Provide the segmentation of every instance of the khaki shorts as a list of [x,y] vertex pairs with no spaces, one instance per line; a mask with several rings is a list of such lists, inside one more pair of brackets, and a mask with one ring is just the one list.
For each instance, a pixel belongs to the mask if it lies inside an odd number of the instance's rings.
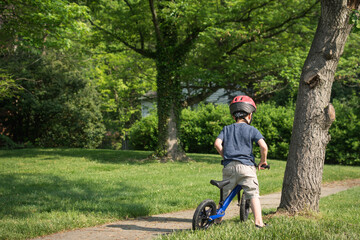
[[224,200],[237,185],[241,185],[243,187],[245,194],[245,200],[251,199],[256,197],[259,198],[259,186],[257,177],[256,172],[256,167],[252,166],[244,165],[237,161],[231,161],[223,170],[223,180],[229,179],[230,183],[223,188],[223,192]]

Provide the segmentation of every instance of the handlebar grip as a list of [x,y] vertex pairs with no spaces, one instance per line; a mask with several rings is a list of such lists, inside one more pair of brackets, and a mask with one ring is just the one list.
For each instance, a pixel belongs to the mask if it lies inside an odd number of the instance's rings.
[[270,165],[269,164],[267,165],[262,165],[261,167],[266,169],[270,169]]
[[[270,164],[266,165],[262,165],[261,167],[265,169],[270,169]],[[255,164],[256,169],[259,165],[255,163]]]

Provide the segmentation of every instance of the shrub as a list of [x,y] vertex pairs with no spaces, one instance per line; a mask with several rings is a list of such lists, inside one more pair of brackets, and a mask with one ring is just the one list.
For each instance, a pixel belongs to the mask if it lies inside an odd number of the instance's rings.
[[[83,88],[78,94],[73,94],[71,99],[61,105],[60,111],[54,113],[54,117],[48,119],[46,123],[46,131],[43,131],[36,140],[36,145],[43,147],[63,147],[61,146],[80,148],[95,148],[100,145],[105,132],[105,128],[102,122],[102,116],[97,102],[93,97],[97,93],[92,89]],[[86,93],[82,93],[85,91],[89,91]]]
[[227,105],[221,105],[215,106],[212,104],[203,105],[205,104],[201,104],[193,110],[189,108],[183,110],[181,117],[182,124],[181,125],[181,141],[184,148],[186,152],[201,153],[217,153],[213,146],[214,141],[224,126],[232,123],[232,119]]
[[23,146],[16,143],[11,140],[8,136],[1,134],[0,135],[0,148],[7,149],[11,149],[22,148]]
[[[201,104],[194,109],[188,108],[183,110],[181,117],[181,135],[180,139],[183,147],[186,152],[199,153],[216,153],[213,143],[224,126],[234,122],[229,112],[228,105],[221,105],[215,106],[212,104]],[[276,107],[275,104],[259,104],[257,113],[255,113],[254,118],[253,125],[259,129],[266,139],[270,149],[269,153],[269,157],[280,159],[286,159],[291,133],[294,111],[294,107]],[[130,132],[130,141],[133,148],[137,150],[154,150],[157,144],[157,119],[155,113],[134,124]]]
[[156,113],[152,113],[152,114],[140,120],[133,125],[130,130],[130,147],[136,150],[155,150],[156,147],[158,142],[157,138],[158,134],[158,127],[157,129],[158,123]]
[[360,165],[360,118],[359,120],[360,112],[360,107],[358,103],[358,98],[354,96],[349,100],[334,100],[333,104],[336,110],[336,119],[330,129],[329,132],[331,136],[331,140],[327,146],[326,159],[326,163],[337,163],[347,165]]
[[[187,108],[182,111],[181,120],[181,142],[186,152],[199,153],[216,153],[213,143],[224,126],[234,122],[230,115],[228,105],[223,105],[201,104],[193,109]],[[332,138],[327,148],[326,163],[337,163],[349,165],[360,165],[360,158],[359,154],[360,150],[360,123],[359,119],[360,113],[360,108],[357,102],[357,97],[353,97],[349,102],[334,100],[334,105],[336,109],[336,120],[331,128],[329,132]],[[254,115],[254,120],[252,124],[262,133],[269,147],[268,158],[287,160],[294,116],[295,106],[291,105],[287,106],[277,106],[273,103],[263,103],[258,105],[257,111]],[[130,140],[134,149],[141,150],[154,150],[157,144],[157,118],[154,113],[138,122],[131,129]],[[259,148],[254,146],[254,154],[259,157]]]
[[[276,106],[272,103],[264,103],[262,104],[258,104],[258,108],[257,111],[254,115],[254,119],[252,125],[258,129],[262,133],[269,148],[268,157],[278,159],[286,159],[288,154],[293,122],[294,116],[294,110],[295,108],[292,104],[286,107],[280,106]],[[254,148],[257,156],[259,156],[259,148]]]
[[[184,147],[185,151],[189,152],[204,153],[217,153],[213,146],[214,141],[224,126],[231,124],[234,122],[229,112],[228,105],[223,105],[215,106],[211,104],[206,105],[201,105],[193,110],[189,109],[189,108],[182,111],[181,140]],[[288,152],[292,128],[294,112],[294,107],[277,107],[273,104],[268,103],[266,104],[259,104],[257,112],[254,115],[254,120],[252,124],[263,134],[269,146],[269,158],[286,159]],[[256,154],[259,156],[259,148],[254,148]]]
[[4,66],[17,82],[17,84],[22,86],[26,90],[18,92],[15,96],[1,99],[0,104],[0,109],[3,114],[0,115],[0,121],[7,134],[12,137],[13,141],[19,143],[28,143],[43,147],[78,147],[95,148],[101,143],[105,130],[99,104],[100,100],[97,92],[90,79],[76,69],[77,63],[75,59],[60,58],[56,55],[49,52],[46,56],[42,56],[20,51],[13,55],[8,57],[6,61],[0,61],[0,68]]

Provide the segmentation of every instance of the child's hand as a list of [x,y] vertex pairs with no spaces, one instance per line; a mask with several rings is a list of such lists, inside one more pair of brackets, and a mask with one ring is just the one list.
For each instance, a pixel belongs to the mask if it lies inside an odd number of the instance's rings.
[[270,169],[270,165],[267,164],[267,162],[260,162],[258,166],[258,170]]

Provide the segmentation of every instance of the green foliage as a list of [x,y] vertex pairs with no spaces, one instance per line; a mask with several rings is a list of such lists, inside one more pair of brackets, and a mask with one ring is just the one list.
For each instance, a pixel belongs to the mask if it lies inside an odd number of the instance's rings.
[[201,104],[193,110],[189,108],[183,110],[182,112],[181,119],[182,123],[181,128],[181,141],[186,152],[203,153],[217,153],[213,146],[215,140],[218,135],[222,129],[222,127],[229,124],[233,121],[229,112],[228,106],[224,105],[215,106],[212,104]]
[[14,0],[10,0],[1,2],[1,13],[0,13],[2,25],[0,29],[0,44],[2,53],[11,52],[15,49],[20,48],[27,48],[31,47],[33,51],[41,52],[45,49],[44,46],[55,48],[70,48],[75,39],[79,39],[82,33],[88,31],[88,27],[84,24],[83,19],[87,18],[87,7],[77,5],[66,0]]
[[[284,2],[272,1],[227,1],[218,10],[219,15],[223,14],[222,24],[215,24],[208,28],[199,36],[194,49],[190,52],[186,64],[182,70],[182,77],[191,95],[195,96],[213,89],[223,88],[231,90],[237,89],[249,94],[261,100],[268,99],[275,95],[278,90],[282,92],[281,99],[282,105],[296,96],[296,89],[302,66],[311,43],[319,14],[319,4],[313,5],[316,1],[288,1]],[[296,19],[297,24],[293,24],[291,19],[298,15],[302,15],[304,10],[306,17],[300,17]],[[267,35],[274,35],[268,38]]]
[[[349,35],[344,51],[344,52],[340,59],[338,67],[336,72],[335,79],[338,83],[340,83],[346,87],[350,89],[360,90],[360,63],[359,65],[360,51],[359,45],[360,39],[360,32],[354,33],[354,32]],[[340,96],[343,97],[348,97],[346,96]],[[337,97],[339,96],[334,96]]]
[[[86,87],[75,94],[66,102],[50,103],[53,104],[63,104],[60,111],[53,114],[55,115],[46,122],[46,134],[41,135],[35,139],[35,143],[39,146],[48,147],[74,147],[97,148],[102,141],[105,129],[102,123],[102,117],[97,101],[93,98],[97,94],[93,89]],[[42,105],[46,105],[49,103],[45,103]]]
[[[264,103],[258,105],[258,110],[254,115],[254,119],[253,124],[262,134],[265,138],[266,143],[268,144],[269,150],[268,157],[271,158],[282,159],[286,159],[288,154],[293,123],[295,107],[293,105],[289,105],[285,107],[281,106],[277,106],[272,103]],[[258,157],[259,155],[259,149],[255,148]]]
[[360,23],[359,19],[360,13],[358,10],[353,10],[351,14],[350,15],[349,20],[349,24],[353,24],[354,25],[353,27],[353,31],[355,32],[359,32],[360,30]]
[[24,143],[28,142],[46,147],[52,146],[57,147],[61,146],[86,147],[92,148],[97,147],[100,143],[104,132],[104,128],[97,98],[97,94],[92,85],[73,67],[77,66],[76,59],[63,59],[48,52],[48,56],[40,56],[28,52],[18,51],[14,54],[9,56],[2,56],[7,61],[2,61],[0,67],[6,68],[17,80],[17,84],[21,85],[25,89],[12,98],[3,99],[0,103],[1,112],[7,113],[1,116],[2,126],[13,140],[18,143]]
[[133,125],[130,130],[130,143],[133,149],[138,150],[155,150],[156,147],[158,143],[158,120],[156,114],[152,114],[140,120]]
[[329,131],[331,136],[331,140],[327,147],[326,158],[326,163],[338,163],[346,165],[360,165],[360,118],[359,120],[360,113],[359,98],[354,95],[349,100],[343,99],[335,99],[333,103],[336,110],[336,120],[332,125]]
[[23,147],[22,145],[17,144],[11,140],[8,136],[1,134],[0,135],[0,148],[7,149],[15,149]]
[[14,80],[10,74],[8,74],[6,70],[0,68],[0,100],[14,96],[16,93],[22,89],[21,86],[17,85],[15,80]]
[[[141,114],[141,98],[147,92],[154,89],[155,79],[155,73],[153,60],[143,58],[137,54],[127,52],[125,53],[119,53],[115,54],[109,53],[98,54],[94,56],[91,70],[88,74],[93,81],[100,95],[101,103],[101,111],[104,118],[104,123],[108,133],[112,132],[111,142],[108,146],[103,145],[103,147],[119,148],[124,140],[127,130],[134,122],[140,118]],[[96,48],[100,51],[103,50],[104,46],[99,46]]]
[[[187,152],[202,153],[217,153],[213,147],[214,140],[220,132],[223,125],[230,124],[232,120],[227,107],[224,105],[215,106],[211,104],[201,104],[192,111],[191,108],[183,109],[181,116],[181,142],[185,151]],[[157,119],[155,113],[152,114],[144,118],[132,126],[130,132],[130,141],[134,149],[141,150],[155,150],[157,143]]]
[[[181,120],[181,142],[186,152],[203,153],[216,153],[213,144],[216,138],[224,126],[234,122],[231,116],[227,105],[221,105],[215,106],[212,104],[201,104],[193,109],[187,108],[182,111]],[[258,128],[265,138],[269,148],[269,158],[286,159],[288,152],[294,113],[294,106],[282,107],[277,107],[273,104],[268,103],[266,104],[259,104],[257,112],[254,115],[253,125]],[[132,133],[130,137],[131,141],[136,148],[140,150],[152,150],[155,145],[156,138],[155,131],[157,123],[154,114],[143,119],[131,128]],[[258,156],[259,156],[258,148],[254,148]]]
[[[181,141],[186,152],[203,153],[216,153],[213,145],[214,141],[224,126],[233,123],[227,105],[223,105],[215,106],[211,104],[201,104],[193,109],[187,108],[182,111],[181,119],[182,123],[181,130]],[[326,163],[338,163],[348,165],[360,165],[360,141],[358,132],[360,132],[360,122],[358,118],[360,115],[360,109],[358,103],[358,97],[354,96],[349,100],[334,100],[334,105],[336,109],[336,120],[330,129],[331,140],[327,147]],[[254,115],[254,119],[252,125],[258,129],[263,135],[269,147],[268,157],[285,160],[288,154],[293,122],[295,107],[294,105],[282,106],[277,106],[273,103],[263,103],[258,105],[258,110]],[[157,123],[155,115],[150,115],[134,125],[131,129],[131,134],[130,138],[135,149],[144,150],[153,150],[156,145],[157,137],[156,129]],[[254,153],[259,157],[259,149],[254,146]]]
[[[169,117],[168,109],[175,110],[176,120],[180,111],[180,104],[184,101],[192,105],[219,88],[243,90],[263,100],[271,98],[279,105],[285,105],[295,98],[302,65],[311,42],[319,14],[319,5],[316,0],[266,1],[253,0],[243,1],[155,1],[154,9],[158,18],[159,36],[148,1],[132,1],[100,0],[96,1],[38,0],[9,0],[1,3],[0,16],[0,52],[1,56],[0,73],[0,94],[1,108],[6,105],[11,112],[19,112],[17,122],[14,117],[7,131],[12,130],[12,138],[21,142],[32,142],[45,146],[60,146],[64,145],[93,147],[98,144],[103,127],[102,117],[107,131],[114,133],[115,148],[119,148],[130,126],[140,118],[140,97],[149,90],[157,90],[160,97],[158,104],[164,121]],[[215,152],[211,144],[221,128],[228,120],[219,117],[215,110],[208,106],[200,106],[193,117],[189,109],[183,111],[183,146],[188,151]],[[271,116],[255,115],[254,123],[263,133],[271,147],[270,156],[286,158],[289,118],[282,110],[276,110],[267,106]],[[355,90],[359,88],[359,35],[352,32],[339,64],[336,81]],[[350,18],[351,23],[358,25],[358,12],[354,11]],[[160,69],[163,74],[156,89],[155,79]],[[181,96],[181,88],[187,88],[187,96]],[[154,125],[153,129],[157,129],[158,124],[151,120],[147,125]],[[154,145],[146,143],[147,149],[152,149]],[[272,116],[274,111],[283,118]],[[285,124],[279,128],[275,122]],[[198,97],[197,101],[190,101],[194,97]],[[83,143],[85,138],[92,142]],[[149,139],[154,139],[154,132]],[[159,124],[166,129],[165,124]]]
[[[97,36],[109,45],[108,50],[116,53],[120,48],[130,49],[146,58],[154,59],[156,63],[157,78],[156,79],[158,99],[157,103],[158,109],[159,151],[167,151],[166,145],[170,133],[169,122],[174,122],[177,128],[181,128],[180,116],[182,99],[188,102],[191,106],[218,89],[223,87],[233,90],[242,90],[263,98],[268,98],[274,91],[287,86],[290,93],[294,93],[290,90],[295,84],[295,76],[299,75],[299,64],[305,56],[304,50],[308,47],[306,43],[313,31],[312,27],[318,15],[318,1],[314,0],[301,1],[293,0],[284,2],[251,0],[247,1],[196,1],[192,0],[184,1],[101,1],[83,3],[90,8],[91,21]],[[287,61],[287,58],[296,50],[295,57]],[[187,87],[187,95],[183,96],[182,87]],[[297,20],[301,21],[300,27],[296,25]]]

